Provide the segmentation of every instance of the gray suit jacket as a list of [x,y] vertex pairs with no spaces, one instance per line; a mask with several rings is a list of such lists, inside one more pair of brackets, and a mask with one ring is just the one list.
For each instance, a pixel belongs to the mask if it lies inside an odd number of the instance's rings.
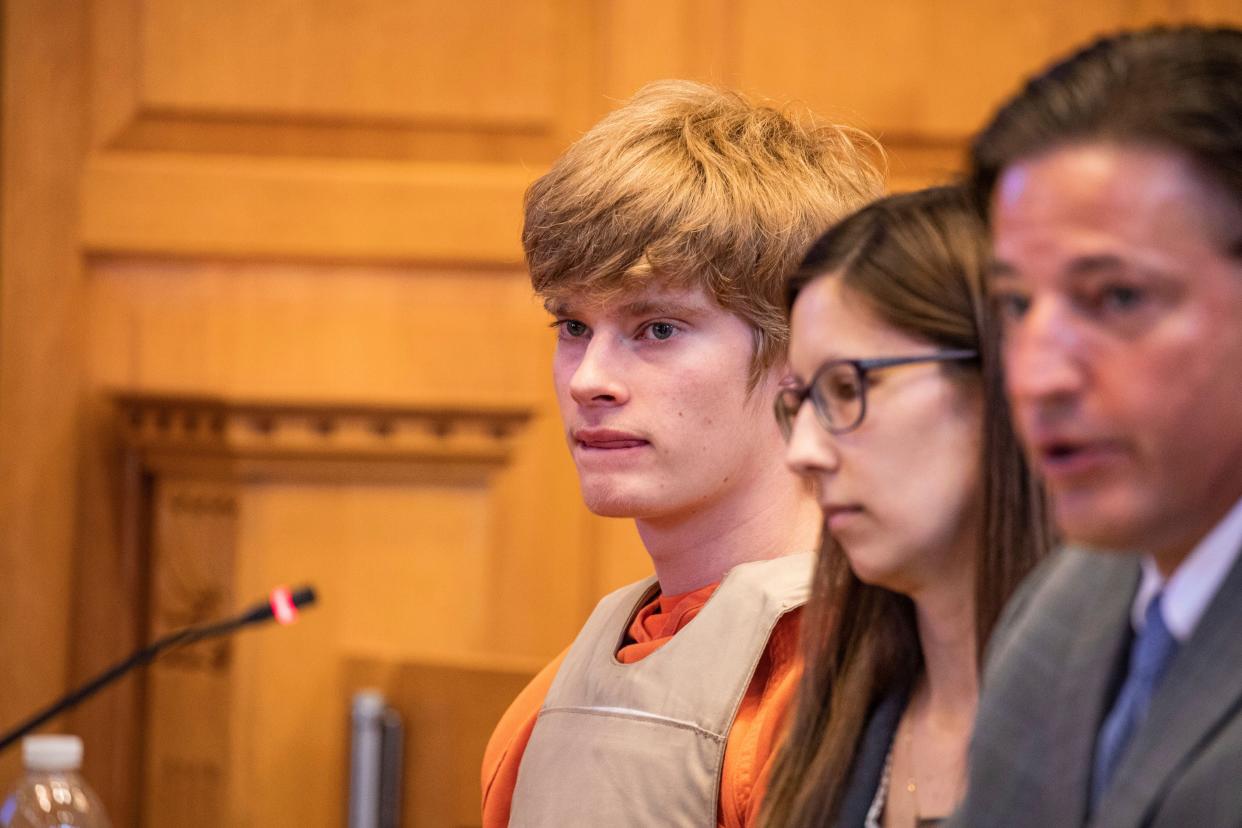
[[991,642],[971,751],[968,792],[952,826],[1096,826],[1100,828],[1242,826],[1242,558],[1234,565],[1190,638],[1177,652],[1094,815],[1088,815],[1088,795],[1097,732],[1123,678],[1131,634],[1130,609],[1140,576],[1137,556],[1068,550],[1048,561],[1016,595]]

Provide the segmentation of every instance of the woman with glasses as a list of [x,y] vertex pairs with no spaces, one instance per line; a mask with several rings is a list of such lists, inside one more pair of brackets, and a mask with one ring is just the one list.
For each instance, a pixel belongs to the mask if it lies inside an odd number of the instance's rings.
[[985,230],[958,188],[938,188],[884,199],[845,219],[817,240],[788,286],[792,330],[790,361],[794,377],[776,400],[776,415],[788,439],[787,463],[815,484],[825,520],[812,597],[803,618],[804,673],[796,708],[768,790],[764,822],[770,826],[930,826],[951,813],[964,791],[966,750],[976,705],[980,654],[1007,598],[1048,547],[1040,495],[1021,454],[1004,400],[995,330],[986,315],[983,291],[986,245]]

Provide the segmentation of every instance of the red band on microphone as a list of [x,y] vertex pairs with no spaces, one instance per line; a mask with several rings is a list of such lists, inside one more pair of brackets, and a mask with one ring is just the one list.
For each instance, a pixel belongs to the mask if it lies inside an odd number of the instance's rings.
[[292,624],[297,618],[297,609],[293,602],[290,590],[284,587],[276,587],[270,594],[269,601],[275,620],[282,625]]

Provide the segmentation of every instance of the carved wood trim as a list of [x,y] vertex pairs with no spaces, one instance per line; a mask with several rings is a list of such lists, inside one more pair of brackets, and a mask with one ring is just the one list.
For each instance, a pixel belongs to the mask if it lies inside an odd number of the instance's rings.
[[329,476],[343,469],[366,476],[390,477],[393,464],[490,466],[503,463],[511,452],[518,431],[531,418],[533,406],[481,404],[391,405],[364,403],[243,400],[186,395],[121,392],[112,395],[118,410],[123,437],[129,449],[139,454],[145,467],[158,471],[173,467],[220,467],[220,461],[230,461],[236,476]]
[[[227,822],[221,816],[229,798],[226,783],[229,760],[231,688],[235,639],[226,637],[171,651],[147,669],[145,680],[143,821],[146,826],[173,824],[187,828],[205,828]],[[233,586],[237,541],[240,485],[234,480],[208,481],[180,477],[160,480],[152,487],[151,520],[149,620],[152,638],[186,626],[224,617],[236,603]]]
[[[113,597],[138,610],[152,634],[220,615],[235,602],[232,594],[239,515],[245,485],[255,480],[354,481],[422,480],[431,475],[478,479],[506,461],[534,406],[489,404],[390,404],[240,399],[194,395],[121,391],[111,394],[128,482],[124,492],[126,556],[137,561],[148,578],[129,595]],[[114,727],[140,728],[138,750],[116,774],[136,796],[124,824],[157,825],[166,817],[188,828],[224,824],[230,800],[230,706],[233,702],[233,640],[227,639],[177,653],[150,667],[143,681],[118,702],[125,714]],[[187,739],[177,723],[193,722],[195,738]]]

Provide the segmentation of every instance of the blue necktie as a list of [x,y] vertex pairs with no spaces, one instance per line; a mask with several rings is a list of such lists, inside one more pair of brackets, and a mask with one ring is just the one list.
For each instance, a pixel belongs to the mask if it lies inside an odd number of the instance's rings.
[[1131,648],[1128,673],[1112,709],[1104,721],[1097,739],[1091,795],[1093,810],[1107,787],[1132,735],[1145,718],[1152,698],[1168,664],[1178,647],[1178,643],[1165,624],[1161,610],[1161,595],[1157,594],[1148,606],[1142,631],[1135,637]]

